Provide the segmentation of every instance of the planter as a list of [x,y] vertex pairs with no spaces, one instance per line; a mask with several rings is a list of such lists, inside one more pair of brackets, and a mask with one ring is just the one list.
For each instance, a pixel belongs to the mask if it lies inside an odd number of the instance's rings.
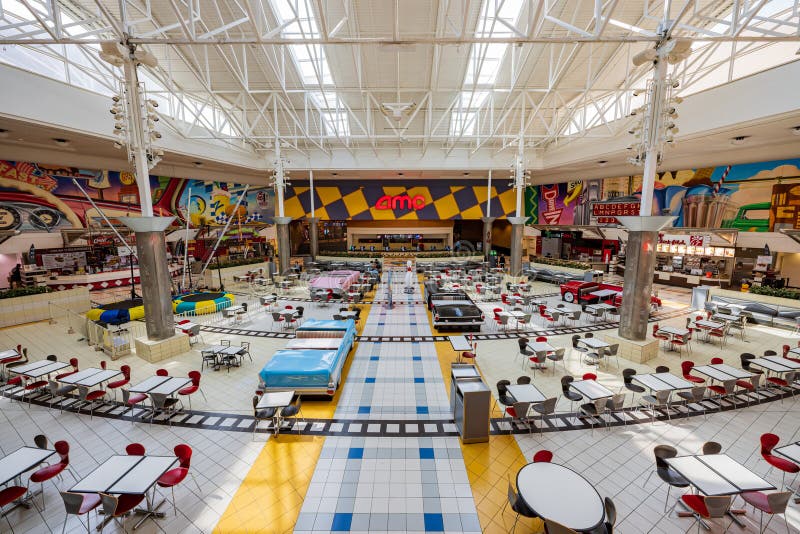
[[563,267],[554,265],[535,262],[530,262],[530,269],[547,269],[555,271],[559,271],[581,275],[583,275],[588,269],[579,269],[567,267]]
[[84,313],[91,308],[89,290],[86,286],[72,289],[0,300],[0,327],[5,327],[46,320],[51,318],[50,303],[67,310],[77,313]]

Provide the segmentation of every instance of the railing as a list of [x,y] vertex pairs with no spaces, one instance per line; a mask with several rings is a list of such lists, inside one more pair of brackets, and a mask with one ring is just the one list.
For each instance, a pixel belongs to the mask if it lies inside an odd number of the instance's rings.
[[95,347],[95,350],[101,350],[107,354],[114,360],[131,353],[135,346],[134,340],[139,337],[146,337],[146,327],[144,323],[139,321],[133,321],[120,326],[111,326],[107,327],[84,318],[86,322],[88,344]]
[[83,338],[87,338],[87,320],[85,316],[68,309],[53,302],[48,302],[49,312],[49,320],[50,324],[62,324],[66,326],[66,332],[69,334],[76,334]]

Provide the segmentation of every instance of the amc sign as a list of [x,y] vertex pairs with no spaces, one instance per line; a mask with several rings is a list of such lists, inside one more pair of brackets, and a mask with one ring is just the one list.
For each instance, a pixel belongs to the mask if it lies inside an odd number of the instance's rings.
[[425,198],[421,195],[410,196],[407,194],[402,195],[394,195],[396,196],[385,195],[379,198],[375,206],[375,209],[380,210],[393,210],[400,209],[413,210],[415,211],[424,208],[426,203]]

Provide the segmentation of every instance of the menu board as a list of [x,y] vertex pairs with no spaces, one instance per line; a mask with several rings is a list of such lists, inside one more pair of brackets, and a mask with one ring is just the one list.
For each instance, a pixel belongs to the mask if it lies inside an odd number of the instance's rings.
[[687,250],[687,249],[686,245],[680,244],[678,246],[677,252],[680,254],[686,254]]
[[715,247],[714,250],[714,255],[716,256],[720,256],[720,257],[724,256],[724,251],[725,249],[721,247]]
[[86,267],[87,263],[85,250],[78,252],[72,252],[44,253],[41,255],[42,261],[42,267],[49,270],[53,269],[74,268],[77,261],[78,267]]
[[714,247],[705,247],[704,250],[704,254],[708,256],[713,256],[714,249],[712,248]]
[[733,258],[735,255],[735,249],[731,248],[725,248],[724,251],[724,257],[726,257]]

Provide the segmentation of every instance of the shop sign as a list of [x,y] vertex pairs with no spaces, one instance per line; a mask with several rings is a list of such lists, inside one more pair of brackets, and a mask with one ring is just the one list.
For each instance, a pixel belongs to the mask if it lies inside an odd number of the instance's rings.
[[699,246],[706,247],[710,246],[710,236],[706,235],[677,235],[659,234],[659,243],[664,244],[671,244],[693,246]]
[[558,208],[556,202],[558,200],[559,194],[558,184],[551,185],[541,185],[541,197],[545,204],[545,210],[540,212],[545,224],[558,224],[563,208]]
[[382,210],[389,210],[404,209],[416,211],[425,207],[425,198],[421,195],[410,196],[407,194],[402,195],[385,195],[379,198],[375,205],[375,209]]
[[592,204],[592,215],[596,220],[596,224],[619,224],[618,216],[638,216],[640,211],[640,206],[639,202],[609,202],[599,203]]

